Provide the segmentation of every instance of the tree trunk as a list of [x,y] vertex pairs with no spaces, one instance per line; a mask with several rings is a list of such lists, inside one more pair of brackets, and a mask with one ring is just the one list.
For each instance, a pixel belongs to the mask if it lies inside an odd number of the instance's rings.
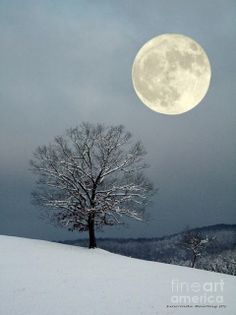
[[197,256],[195,254],[193,255],[192,266],[190,267],[194,268],[195,266],[195,264]]
[[96,242],[95,232],[94,225],[94,214],[90,214],[89,219],[88,227],[89,229],[89,248],[95,248],[97,247]]

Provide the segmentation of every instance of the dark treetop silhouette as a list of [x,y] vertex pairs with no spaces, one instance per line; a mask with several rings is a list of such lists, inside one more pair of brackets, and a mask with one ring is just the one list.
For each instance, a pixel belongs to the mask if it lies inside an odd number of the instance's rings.
[[33,194],[33,201],[46,210],[47,217],[54,223],[72,230],[89,231],[89,248],[96,247],[95,229],[108,225],[121,224],[123,215],[137,220],[143,220],[144,210],[151,196],[154,192],[152,185],[143,173],[143,169],[147,167],[143,160],[146,153],[140,141],[133,143],[131,134],[125,131],[124,126],[115,126],[107,127],[101,124],[93,125],[89,123],[83,123],[78,127],[67,130],[65,136],[56,137],[50,145],[38,147],[31,162],[32,170],[37,174],[37,187]]

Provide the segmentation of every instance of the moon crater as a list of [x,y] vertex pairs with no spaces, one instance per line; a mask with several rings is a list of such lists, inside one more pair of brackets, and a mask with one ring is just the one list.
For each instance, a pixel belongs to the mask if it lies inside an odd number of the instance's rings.
[[207,55],[199,44],[190,38],[183,35],[175,34],[165,34],[154,38],[147,42],[139,51],[133,63],[132,74],[133,85],[136,92],[141,101],[150,108],[155,111],[166,114],[179,114],[187,111],[195,107],[203,98],[208,90],[211,74],[210,64]]

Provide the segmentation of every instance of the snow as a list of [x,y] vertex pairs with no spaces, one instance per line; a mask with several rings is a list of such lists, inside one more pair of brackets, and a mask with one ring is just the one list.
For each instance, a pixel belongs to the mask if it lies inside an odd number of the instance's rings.
[[[6,236],[0,236],[0,314],[7,315],[118,315],[138,315],[195,314],[220,314],[231,315],[236,314],[234,295],[236,287],[236,278],[232,276],[153,262],[144,261],[118,255],[99,249],[89,249],[37,240]],[[196,282],[202,287],[200,292],[189,292],[190,297],[195,296],[211,295],[214,299],[219,295],[223,296],[223,302],[210,304],[206,307],[197,307],[191,302],[192,308],[178,306],[183,304],[175,304],[179,307],[166,307],[173,304],[171,300],[172,296],[177,294],[172,292],[171,284],[172,280],[189,284]],[[212,283],[221,283],[224,282],[223,292],[206,292],[206,288]],[[201,290],[205,283],[205,292]]]

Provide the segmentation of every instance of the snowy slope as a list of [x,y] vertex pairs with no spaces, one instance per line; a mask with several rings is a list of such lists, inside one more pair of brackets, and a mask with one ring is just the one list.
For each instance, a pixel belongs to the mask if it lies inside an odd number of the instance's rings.
[[[236,283],[235,277],[187,268],[134,259],[114,254],[98,249],[93,250],[48,242],[7,236],[0,236],[0,314],[6,315],[121,315],[178,314],[219,314],[236,315],[236,308],[234,298]],[[193,308],[183,307],[183,303],[175,304],[179,307],[166,307],[172,305],[171,300],[172,296],[186,295],[186,291],[180,293],[172,292],[171,281],[173,280],[189,284],[196,282],[201,286],[205,284],[205,289],[195,293],[191,290],[187,295],[194,296],[212,296],[215,300],[219,295],[223,296],[223,303],[214,303],[209,307],[195,307],[192,301]],[[223,282],[223,292],[208,292],[210,283]],[[225,304],[222,308],[215,308],[211,306]]]

